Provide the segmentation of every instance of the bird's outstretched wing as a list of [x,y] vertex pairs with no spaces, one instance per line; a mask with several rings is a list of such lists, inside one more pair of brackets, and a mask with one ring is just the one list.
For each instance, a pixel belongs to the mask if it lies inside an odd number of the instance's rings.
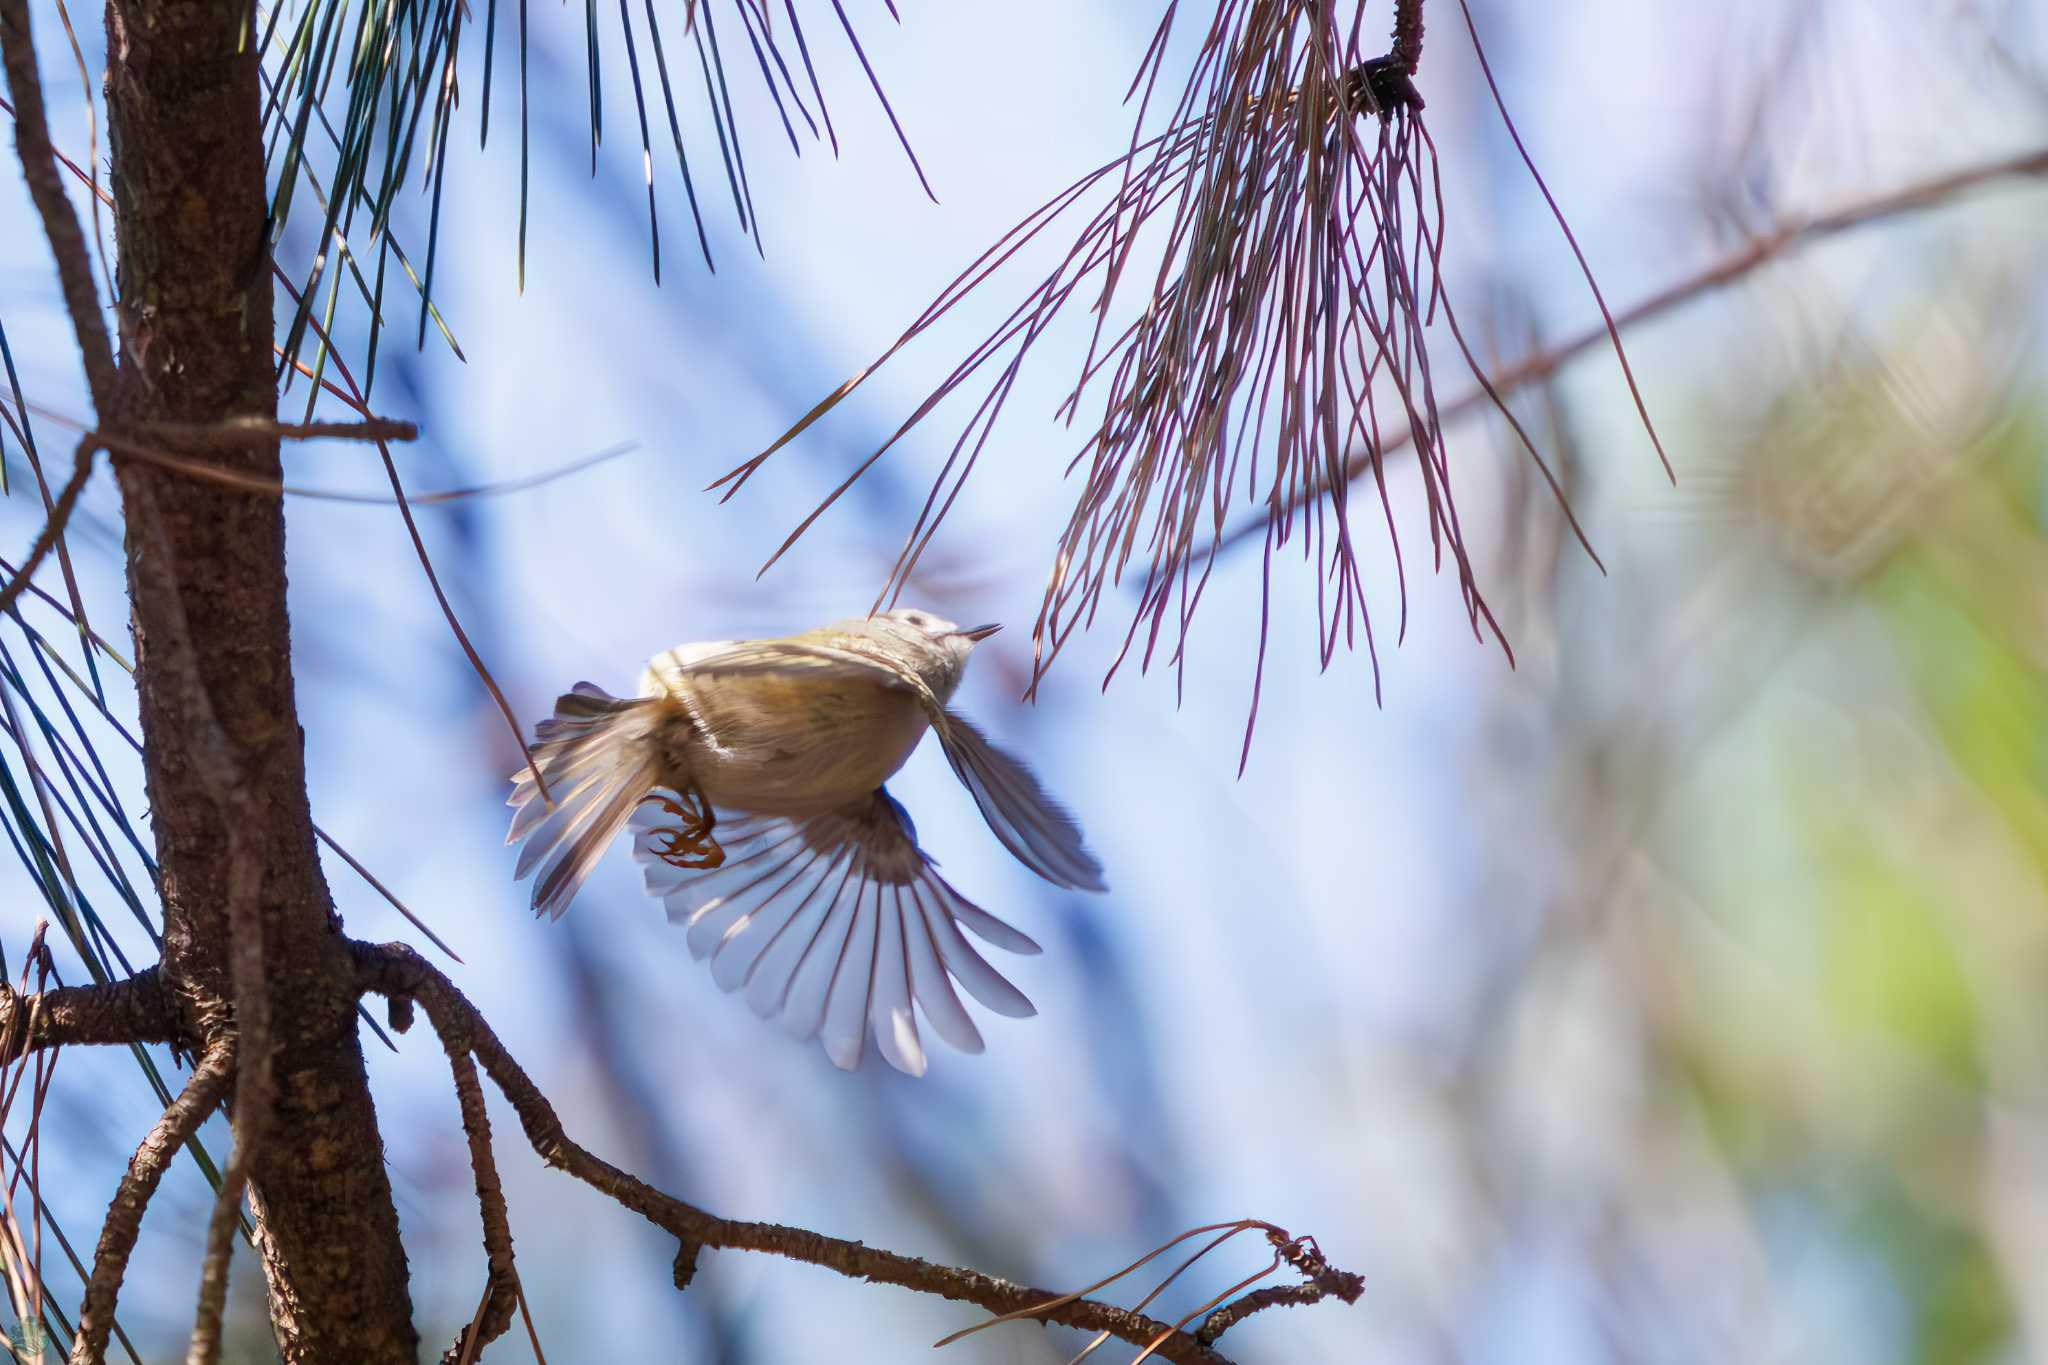
[[664,902],[671,921],[687,926],[691,954],[709,960],[714,979],[726,992],[742,991],[753,1010],[798,1038],[819,1037],[830,1059],[845,1070],[857,1067],[870,1031],[882,1055],[899,1070],[920,1076],[927,1066],[912,1003],[939,1036],[966,1053],[983,1051],[983,1039],[953,987],[957,983],[996,1014],[1024,1018],[1036,1012],[1025,996],[986,961],[960,930],[963,925],[988,943],[1022,954],[1040,951],[1029,937],[969,902],[945,881],[919,849],[908,814],[883,789],[835,811],[804,819],[739,815],[721,818],[716,835],[727,856],[714,870],[680,869],[661,859],[664,816],[658,806],[644,806],[633,816],[635,855],[644,865],[649,892]]
[[995,835],[1021,862],[1046,880],[1063,887],[1096,892],[1107,890],[1100,862],[1085,848],[1079,824],[1054,800],[1024,764],[996,747],[968,719],[947,709],[936,727],[948,760],[973,797]]

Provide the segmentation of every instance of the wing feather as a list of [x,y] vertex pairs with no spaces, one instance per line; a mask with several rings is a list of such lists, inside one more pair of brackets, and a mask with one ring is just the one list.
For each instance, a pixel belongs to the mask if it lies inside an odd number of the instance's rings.
[[947,759],[974,798],[990,828],[1019,861],[1046,880],[1063,887],[1098,892],[1107,889],[1100,864],[1086,848],[1078,822],[1059,805],[1022,763],[995,746],[972,723],[956,712],[946,711],[937,727]]
[[861,1058],[870,1004],[879,973],[877,954],[880,937],[880,885],[870,881],[863,884],[851,909],[849,935],[837,957],[820,1037],[829,1058],[842,1069],[856,1069]]
[[900,888],[876,884],[878,934],[868,1004],[868,1024],[885,1059],[898,1070],[917,1077],[926,1071],[926,1057],[915,1027],[904,922],[900,902]]
[[941,961],[917,900],[917,887],[895,887],[896,913],[902,922],[913,997],[922,1008],[928,1022],[950,1046],[972,1055],[983,1052],[986,1044],[953,987],[953,981]]
[[[786,1001],[778,1022],[790,1036],[800,1039],[816,1037],[824,1027],[832,989],[844,951],[853,933],[860,898],[858,886],[853,895],[839,894],[826,906],[825,915],[792,973],[787,988]],[[840,1062],[827,1043],[828,1054],[836,1064]]]
[[858,1067],[869,1034],[890,1065],[916,1076],[927,1067],[919,1017],[943,1040],[966,1053],[983,1051],[983,1037],[962,1003],[956,984],[997,1013],[1023,1018],[1035,1012],[1027,999],[967,941],[962,925],[991,944],[1025,954],[1039,951],[1032,939],[959,895],[918,848],[908,815],[882,790],[832,812],[803,819],[741,815],[720,818],[715,834],[729,856],[717,869],[679,869],[659,859],[660,831],[672,818],[650,803],[633,816],[635,856],[644,864],[649,891],[662,900],[672,920],[685,926],[691,953],[709,962],[714,981],[727,992],[742,992],[750,1008],[799,1038],[817,1037],[836,1066]]
[[917,898],[925,919],[927,930],[946,970],[983,1005],[1008,1017],[1032,1017],[1036,1012],[1027,997],[990,965],[960,932],[949,911],[918,894]]
[[795,972],[829,913],[831,905],[844,892],[846,883],[852,878],[850,861],[839,873],[835,884],[828,873],[791,909],[786,923],[779,925],[757,959],[745,990],[749,1007],[761,1018],[772,1018],[786,1007]]

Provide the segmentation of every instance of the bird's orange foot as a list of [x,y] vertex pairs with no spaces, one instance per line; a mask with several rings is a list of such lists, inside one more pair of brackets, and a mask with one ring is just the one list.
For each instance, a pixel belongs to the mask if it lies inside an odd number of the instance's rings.
[[679,820],[678,827],[653,829],[652,853],[664,862],[681,869],[716,869],[725,863],[725,852],[712,836],[716,815],[700,793],[691,790],[680,793],[680,799],[658,792],[647,799]]

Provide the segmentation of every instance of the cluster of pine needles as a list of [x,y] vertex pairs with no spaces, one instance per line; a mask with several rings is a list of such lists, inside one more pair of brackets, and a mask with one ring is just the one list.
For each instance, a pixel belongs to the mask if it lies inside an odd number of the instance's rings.
[[[878,459],[959,389],[981,393],[949,452],[876,603],[897,598],[974,469],[1034,347],[1076,298],[1093,318],[1080,372],[1056,414],[1071,427],[1086,404],[1092,425],[1066,469],[1081,478],[1074,510],[1059,539],[1035,628],[1034,689],[1077,630],[1094,623],[1108,589],[1133,584],[1136,604],[1110,676],[1136,651],[1144,670],[1167,640],[1175,670],[1184,671],[1189,630],[1230,527],[1237,492],[1264,520],[1265,565],[1258,656],[1245,738],[1248,753],[1271,622],[1272,561],[1290,549],[1313,568],[1321,664],[1362,642],[1372,659],[1377,694],[1379,658],[1361,570],[1361,542],[1378,535],[1359,526],[1350,486],[1361,470],[1372,474],[1406,630],[1408,574],[1384,460],[1398,446],[1413,445],[1432,567],[1454,572],[1472,630],[1507,645],[1481,590],[1458,513],[1427,333],[1441,315],[1466,366],[1485,384],[1440,277],[1447,228],[1437,154],[1411,77],[1421,49],[1420,4],[1397,4],[1392,50],[1373,56],[1361,0],[1345,15],[1325,0],[1220,0],[1178,97],[1167,107],[1159,86],[1180,4],[1169,3],[1126,95],[1138,108],[1129,150],[1044,202],[959,274],[891,345],[768,447],[712,484],[730,496],[761,466],[1054,226],[1096,203],[1068,249],[891,435],[803,520],[768,562],[772,564]],[[1162,106],[1164,131],[1145,136]]]

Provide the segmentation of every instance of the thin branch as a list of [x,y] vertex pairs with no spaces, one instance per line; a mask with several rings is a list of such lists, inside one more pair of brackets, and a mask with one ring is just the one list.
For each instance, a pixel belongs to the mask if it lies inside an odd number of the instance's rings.
[[1333,1297],[1352,1304],[1363,1293],[1363,1277],[1331,1267],[1313,1237],[1289,1238],[1277,1231],[1268,1233],[1280,1258],[1305,1277],[1303,1283],[1259,1289],[1222,1305],[1209,1314],[1195,1334],[1197,1339],[1212,1345],[1234,1325],[1257,1312],[1271,1307],[1308,1305]]
[[66,307],[76,333],[89,386],[98,412],[109,412],[116,378],[114,355],[93,279],[90,255],[78,218],[63,188],[50,135],[26,0],[0,0],[0,49],[14,103],[17,148],[32,199],[39,214],[56,261]]
[[372,415],[360,421],[318,421],[287,423],[252,415],[240,415],[205,424],[162,422],[143,423],[134,429],[140,434],[157,436],[178,445],[211,450],[232,449],[248,444],[287,440],[334,439],[366,442],[413,441],[419,436],[418,425],[409,421]]
[[29,996],[0,981],[0,1065],[10,1063],[23,1055],[65,1045],[168,1043],[178,1038],[178,1024],[154,966],[109,984],[52,988]]
[[487,1269],[487,1288],[477,1316],[443,1356],[443,1365],[463,1365],[476,1359],[482,1348],[506,1332],[518,1307],[519,1293],[507,1204],[491,1147],[491,1131],[483,1094],[472,1055],[444,1039],[469,1148],[483,1230]]
[[1425,104],[1412,80],[1419,67],[1424,34],[1423,0],[1397,0],[1390,48],[1387,55],[1364,64],[1357,74],[1356,90],[1346,89],[1355,101],[1359,92],[1370,95],[1370,104],[1362,103],[1365,111],[1374,113],[1398,107],[1420,110]]
[[[551,1104],[503,1046],[483,1016],[444,975],[404,944],[353,943],[364,991],[417,1001],[424,1009],[447,1050],[473,1053],[513,1108],[531,1145],[546,1163],[571,1174],[677,1238],[687,1253],[694,1245],[774,1254],[826,1268],[851,1278],[887,1283],[975,1305],[999,1314],[1035,1309],[1040,1320],[1091,1331],[1104,1331],[1141,1347],[1158,1340],[1157,1355],[1187,1365],[1226,1365],[1225,1358],[1190,1335],[1144,1315],[1088,1299],[1073,1298],[790,1226],[729,1220],[669,1196],[585,1150],[569,1138]],[[678,1280],[685,1279],[679,1257]]]
[[223,1039],[205,1052],[182,1090],[137,1149],[111,1203],[99,1237],[92,1274],[85,1293],[71,1356],[72,1365],[95,1365],[103,1359],[118,1294],[148,1204],[177,1149],[190,1139],[222,1100],[233,1069],[233,1044]]
[[1413,76],[1419,68],[1424,32],[1423,0],[1396,0],[1392,42],[1388,57],[1397,63],[1405,75]]
[[1312,1304],[1326,1297],[1325,1291],[1316,1284],[1304,1283],[1267,1287],[1253,1291],[1213,1311],[1195,1333],[1196,1339],[1212,1344],[1231,1328],[1253,1314],[1269,1307]]
[[[1736,282],[1781,257],[1838,234],[1908,214],[1941,207],[1962,194],[2001,180],[2048,178],[2048,146],[2031,151],[1955,169],[1826,212],[1789,219],[1753,237],[1749,243],[1687,277],[1680,279],[1613,316],[1613,330],[1623,332]],[[1491,384],[1501,394],[1549,379],[1568,363],[1611,338],[1608,326],[1602,323],[1492,373]],[[1437,407],[1439,422],[1444,425],[1493,404],[1483,387],[1476,388]],[[1266,535],[1267,515],[1264,511],[1240,523],[1223,538],[1221,549]],[[1345,482],[1357,481],[1375,472],[1373,452],[1350,455],[1343,470]],[[1377,454],[1381,457],[1412,442],[1412,429],[1384,437]],[[1320,496],[1326,488],[1318,483],[1301,494],[1304,502]]]
[[[365,506],[396,506],[397,499],[387,494],[310,487],[248,473],[194,457],[180,455],[127,435],[91,431],[89,425],[33,401],[20,405],[24,415],[30,411],[50,422],[93,435],[103,449],[180,475],[266,497],[292,497]],[[361,422],[274,423],[262,418],[235,419],[215,425],[148,423],[138,430],[184,441],[190,433],[190,444],[219,447],[247,438],[264,437],[307,439],[415,439],[418,433],[411,423],[374,417]],[[566,478],[640,449],[638,442],[622,442],[551,467],[507,479],[406,494],[412,506],[434,506],[522,492]],[[7,399],[0,394],[0,416],[5,416]]]
[[73,471],[54,503],[21,568],[0,590],[0,615],[11,608],[51,549],[61,541],[62,533],[89,479],[100,441],[89,433],[77,446]]
[[[220,450],[254,440],[298,439],[411,440],[419,434],[413,423],[377,417],[361,422],[323,422],[288,424],[252,417],[236,417],[214,424],[145,423],[135,429],[180,444]],[[76,446],[74,469],[54,503],[20,570],[0,590],[0,615],[12,606],[51,549],[60,545],[63,532],[92,473],[94,457],[102,449],[193,472],[215,473],[232,479],[245,478],[153,450],[129,436],[110,431],[88,431]],[[271,488],[266,481],[255,481],[267,492]]]

